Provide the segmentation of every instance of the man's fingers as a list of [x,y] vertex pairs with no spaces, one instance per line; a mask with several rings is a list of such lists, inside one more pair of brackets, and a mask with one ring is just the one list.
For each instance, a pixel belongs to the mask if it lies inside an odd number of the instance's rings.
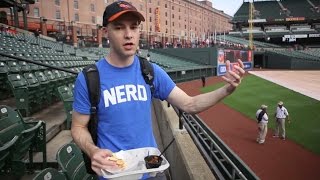
[[242,68],[238,66],[234,66],[234,68],[238,71],[241,76],[241,77],[245,74],[245,70]]
[[237,81],[239,81],[241,78],[236,72],[230,71],[229,70],[229,74]]
[[227,72],[230,71],[231,67],[230,69],[230,64],[231,64],[229,60],[227,60],[226,63],[226,70]]
[[242,69],[244,68],[244,66],[243,62],[239,59],[237,60],[239,64]]

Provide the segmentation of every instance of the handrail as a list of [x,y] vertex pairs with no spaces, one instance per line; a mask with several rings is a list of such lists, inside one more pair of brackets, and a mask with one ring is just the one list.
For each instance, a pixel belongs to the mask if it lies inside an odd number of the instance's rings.
[[219,179],[231,179],[233,180],[238,179],[246,180],[248,179],[252,180],[259,179],[251,169],[230,149],[197,115],[190,115],[184,112],[179,111],[175,106],[174,108],[177,114],[179,114],[179,120],[185,122],[183,127],[185,127],[197,146],[207,162],[208,165],[212,171],[217,177]]
[[7,54],[0,52],[0,56],[2,56],[12,58],[19,61],[22,61],[35,64],[46,67],[53,69],[62,71],[77,75],[79,73],[68,69],[54,66],[46,64],[36,61],[25,58],[15,56]]

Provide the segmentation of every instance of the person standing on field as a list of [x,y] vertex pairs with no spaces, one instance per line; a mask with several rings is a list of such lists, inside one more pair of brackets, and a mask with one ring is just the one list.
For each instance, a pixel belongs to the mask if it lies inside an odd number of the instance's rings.
[[279,100],[275,115],[276,121],[276,127],[275,132],[273,136],[274,137],[279,137],[280,130],[281,132],[280,138],[283,140],[285,140],[285,122],[287,118],[288,122],[289,123],[290,123],[289,114],[287,110],[283,105],[283,102]]
[[267,128],[268,122],[267,106],[265,105],[261,105],[261,108],[258,109],[256,113],[256,117],[258,121],[258,132],[257,143],[262,144],[265,142],[265,138],[267,133],[268,127]]

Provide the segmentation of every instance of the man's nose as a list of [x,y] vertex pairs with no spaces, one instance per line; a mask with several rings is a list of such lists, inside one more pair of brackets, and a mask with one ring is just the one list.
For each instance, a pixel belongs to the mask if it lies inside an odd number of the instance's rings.
[[127,39],[131,39],[133,37],[132,34],[132,30],[130,28],[126,28],[125,35],[126,40]]

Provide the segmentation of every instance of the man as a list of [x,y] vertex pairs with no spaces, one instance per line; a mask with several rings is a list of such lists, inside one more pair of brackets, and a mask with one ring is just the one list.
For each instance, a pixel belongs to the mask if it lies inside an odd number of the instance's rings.
[[205,76],[201,76],[202,86],[203,87],[205,87],[206,83],[206,81]]
[[256,115],[256,117],[258,121],[258,132],[257,143],[262,144],[265,142],[265,138],[267,133],[268,128],[267,126],[268,122],[267,107],[266,105],[261,105],[261,108],[257,110]]
[[[87,128],[90,116],[90,102],[88,98],[88,92],[83,73],[79,74],[75,83],[72,125],[71,132],[75,142],[91,159],[92,165],[92,169],[99,175],[101,175],[101,169],[108,169],[117,167],[114,161],[109,161],[107,157],[111,156],[113,152],[144,147],[157,147],[153,133],[151,123],[151,105],[152,99],[150,89],[144,80],[141,74],[139,59],[135,55],[139,41],[139,25],[141,21],[145,21],[144,17],[130,3],[123,1],[117,1],[107,6],[103,16],[103,25],[105,28],[105,33],[110,42],[110,52],[107,56],[96,63],[100,74],[101,96],[98,106],[98,140],[97,145],[94,144]],[[215,91],[193,97],[189,96],[177,86],[174,83],[163,69],[152,63],[154,70],[154,89],[153,97],[158,99],[165,100],[186,112],[194,114],[205,110],[219,102],[223,98],[232,93],[241,82],[242,77],[245,73],[243,69],[243,63],[239,60],[239,66],[234,67],[234,71],[230,71],[230,62],[227,62],[227,73],[223,78],[227,85]]]
[[275,135],[274,133],[273,137],[279,137],[279,133],[281,130],[281,139],[284,140],[285,140],[285,122],[286,118],[288,119],[288,123],[290,123],[289,114],[287,110],[283,105],[283,102],[279,100],[275,115],[276,120],[276,124]]

